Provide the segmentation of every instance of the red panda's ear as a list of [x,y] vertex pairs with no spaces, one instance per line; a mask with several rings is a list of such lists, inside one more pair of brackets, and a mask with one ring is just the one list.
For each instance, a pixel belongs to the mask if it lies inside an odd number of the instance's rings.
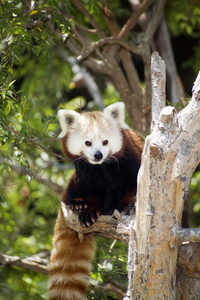
[[80,119],[80,114],[74,111],[70,110],[69,110],[62,109],[58,111],[58,116],[60,124],[60,126],[62,130],[59,136],[59,138],[63,138],[67,133],[70,127],[73,124]]
[[113,104],[112,104],[108,106],[108,107],[104,109],[103,114],[106,116],[115,120],[119,123],[120,127],[125,128],[126,128],[129,126],[124,122],[125,118],[125,104],[122,102],[118,102]]

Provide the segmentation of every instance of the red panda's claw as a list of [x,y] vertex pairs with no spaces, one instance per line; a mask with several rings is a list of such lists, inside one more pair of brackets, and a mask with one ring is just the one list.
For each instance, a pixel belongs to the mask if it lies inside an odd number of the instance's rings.
[[97,220],[100,215],[100,212],[95,210],[93,211],[88,211],[86,210],[81,213],[80,212],[79,219],[79,220],[82,226],[84,227],[88,227],[94,224]]
[[87,209],[88,206],[87,203],[85,203],[83,199],[79,198],[76,199],[75,198],[71,204],[70,203],[70,208],[73,212],[77,213],[81,213],[82,212],[86,209]]
[[97,217],[99,217],[101,215],[99,211],[96,211]]

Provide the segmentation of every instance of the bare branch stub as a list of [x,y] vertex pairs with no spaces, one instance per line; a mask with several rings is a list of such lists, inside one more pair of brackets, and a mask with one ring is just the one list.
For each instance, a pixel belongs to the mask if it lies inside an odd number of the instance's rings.
[[152,120],[151,129],[153,130],[155,123],[157,123],[159,119],[159,115],[162,109],[165,107],[166,103],[166,91],[165,93],[166,85],[166,74],[165,67],[166,69],[165,63],[161,58],[158,53],[159,52],[155,52],[152,54],[151,61],[151,70],[152,94]]
[[173,243],[169,243],[170,247],[173,248],[178,246],[182,243],[187,243],[185,242],[192,243],[200,243],[200,229],[196,228],[182,228],[176,225],[175,225],[172,230],[173,234]]

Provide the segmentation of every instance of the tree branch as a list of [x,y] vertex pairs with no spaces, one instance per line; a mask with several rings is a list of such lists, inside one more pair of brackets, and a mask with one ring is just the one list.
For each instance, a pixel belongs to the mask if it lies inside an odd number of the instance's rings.
[[115,18],[111,10],[109,10],[109,8],[106,0],[102,0],[102,1],[104,8],[104,12],[107,8],[109,11],[109,15],[105,13],[104,13],[104,17],[111,34],[112,35],[116,38],[119,32],[119,26],[115,19]]
[[73,213],[71,209],[62,202],[62,208],[65,219],[66,225],[72,229],[79,233],[79,237],[81,241],[83,239],[85,234],[91,233],[93,232],[99,234],[104,237],[109,238],[117,239],[120,240],[125,243],[128,244],[129,236],[129,226],[131,221],[135,222],[134,221],[134,215],[126,216],[128,215],[122,215],[117,211],[115,209],[113,216],[103,216],[105,215],[100,216],[96,222],[91,226],[85,228],[80,225],[78,218],[78,214]]
[[[86,59],[88,60],[84,60],[83,63],[85,66],[98,73],[101,73],[109,75],[110,70],[104,62],[105,61],[98,60],[91,57],[90,57]],[[73,39],[69,37],[69,38],[66,39],[66,46],[68,47],[72,54],[73,54],[78,57],[82,51],[79,44]],[[87,58],[87,55],[86,56]]]
[[175,225],[172,230],[173,237],[174,239],[174,243],[172,244],[171,242],[170,247],[174,248],[176,246],[181,244],[182,243],[188,242],[193,243],[200,243],[200,229],[194,228],[182,228],[176,225]]
[[23,134],[22,134],[13,128],[8,126],[4,125],[4,129],[5,129],[13,133],[15,136],[22,137],[30,143],[34,145],[38,148],[44,150],[42,151],[47,152],[56,157],[62,160],[66,160],[67,159],[63,157],[65,156],[59,155],[58,154],[53,152],[47,148],[46,148],[42,145],[37,142],[31,138],[26,136]]
[[102,46],[103,46],[107,44],[117,44],[123,47],[131,52],[136,54],[141,55],[141,50],[140,48],[129,43],[121,39],[113,37],[109,37],[100,40],[96,42],[91,43],[90,47],[88,47],[87,51],[86,51],[77,57],[77,60],[80,61],[81,61],[86,58],[97,49]]
[[86,16],[92,25],[94,29],[95,28],[96,29],[98,33],[101,37],[105,37],[106,35],[101,29],[98,24],[93,18],[90,14],[80,2],[81,1],[73,0],[73,4]]
[[166,0],[158,0],[160,1],[156,1],[156,6],[152,16],[151,21],[150,21],[148,26],[146,30],[143,38],[141,39],[143,40],[142,44],[148,44],[143,47],[145,47],[150,44],[155,33],[161,18],[161,16],[163,12],[163,10],[165,3]]
[[124,25],[121,30],[119,34],[118,33],[118,38],[125,38],[127,35],[133,28],[136,24],[140,15],[156,0],[146,0],[139,5],[137,9],[131,16]]
[[0,158],[0,162],[2,161],[11,168],[15,170],[17,172],[22,175],[27,175],[41,183],[47,186],[51,189],[55,191],[55,192],[60,194],[64,193],[65,189],[64,187],[54,182],[47,178],[43,178],[42,176],[43,174],[40,175],[38,174],[41,170],[39,172],[35,173],[31,170],[26,168],[27,167],[22,167],[12,162],[7,162],[3,159]]
[[[40,258],[41,254],[28,257],[22,258],[18,256],[10,256],[3,254],[0,253],[0,268],[10,265],[17,266],[24,269],[28,269],[37,272],[37,273],[48,274],[47,266],[49,261],[48,259]],[[44,256],[47,256],[47,252],[46,255]],[[49,257],[49,252],[48,255]]]

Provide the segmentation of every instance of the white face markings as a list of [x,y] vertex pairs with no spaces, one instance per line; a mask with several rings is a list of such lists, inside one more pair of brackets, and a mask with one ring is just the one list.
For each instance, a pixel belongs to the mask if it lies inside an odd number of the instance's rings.
[[75,155],[83,155],[87,159],[89,163],[94,164],[100,164],[104,162],[108,156],[120,151],[122,144],[122,138],[119,126],[115,121],[111,120],[100,113],[96,120],[83,115],[81,119],[77,123],[73,125],[69,132],[67,143],[68,150]]
[[105,132],[105,130],[101,130],[101,128],[98,128],[98,124],[93,128],[91,128],[92,130],[88,132],[87,136],[85,138],[85,144],[83,148],[82,152],[91,164],[101,164],[108,156],[108,155],[112,153],[112,146],[110,138],[108,133]]
[[103,112],[95,112],[79,114],[79,113],[69,110],[59,110],[58,115],[62,131],[60,135],[60,139],[67,135],[66,146],[68,150],[72,155],[85,157],[89,163],[94,164],[100,164],[104,162],[108,157],[120,151],[123,143],[122,138],[121,129],[125,129],[129,127],[127,125],[124,121],[125,114],[124,111],[125,108],[124,103],[120,102],[111,105],[105,108]]

